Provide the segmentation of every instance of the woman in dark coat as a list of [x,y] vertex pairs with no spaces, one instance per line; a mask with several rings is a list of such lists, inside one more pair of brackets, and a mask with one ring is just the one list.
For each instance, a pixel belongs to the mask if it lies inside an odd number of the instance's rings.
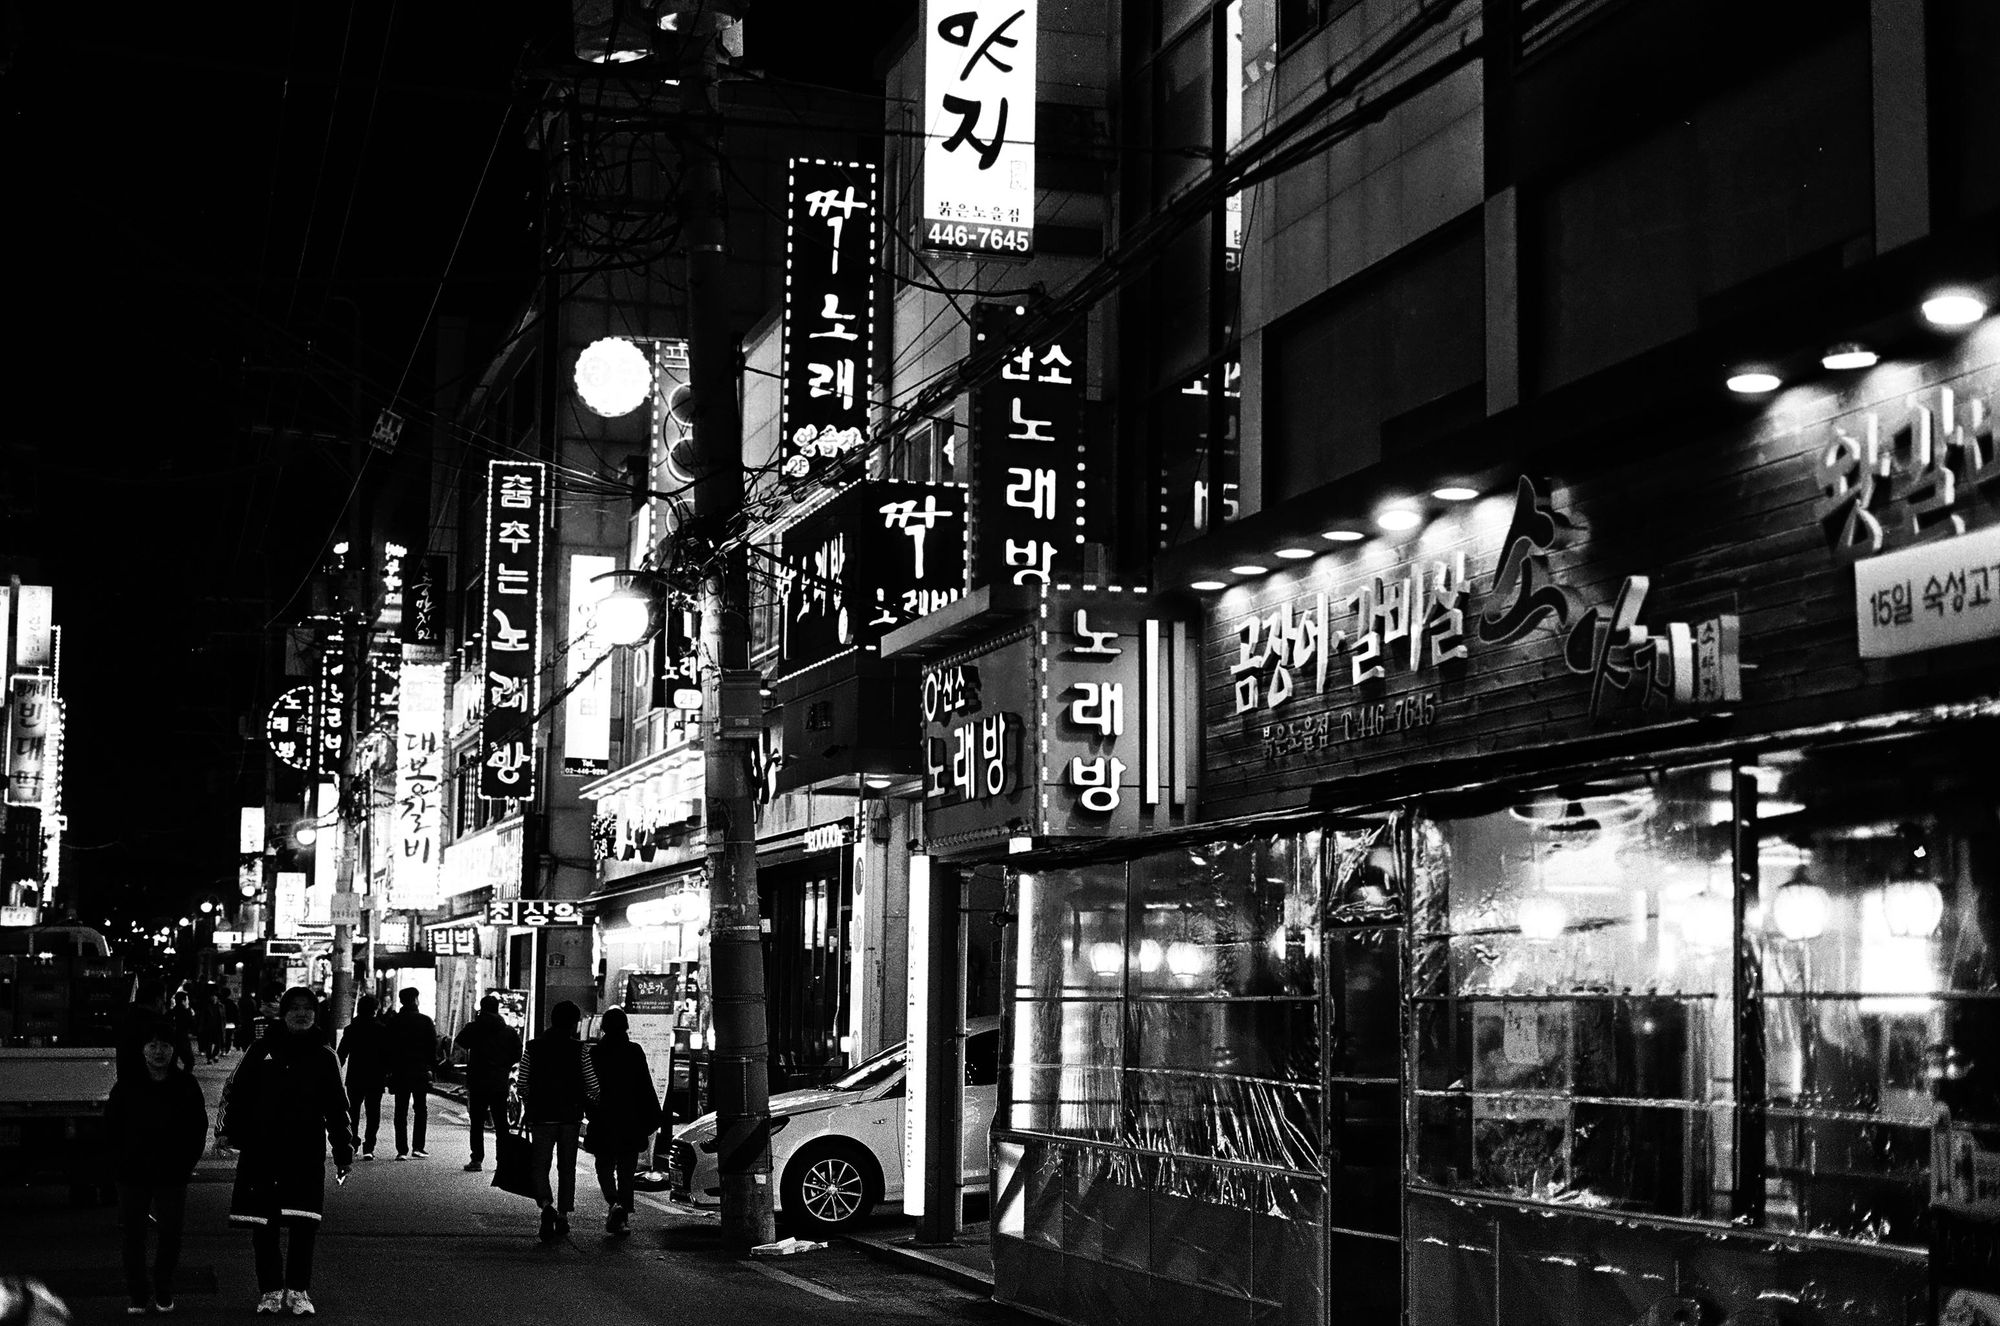
[[[107,1130],[114,1148],[113,1169],[119,1194],[123,1260],[131,1314],[174,1311],[174,1279],[180,1253],[187,1186],[201,1154],[208,1130],[207,1103],[199,1083],[177,1064],[177,1040],[163,1018],[141,1046],[145,1073],[120,1079],[110,1094],[106,1115]],[[156,1259],[149,1277],[145,1258],[148,1227],[157,1229]]]
[[616,1005],[606,1010],[600,1020],[600,1038],[591,1050],[591,1060],[599,1086],[599,1098],[589,1111],[590,1121],[583,1147],[595,1157],[595,1172],[609,1208],[605,1227],[609,1234],[627,1235],[634,1204],[634,1178],[638,1154],[660,1125],[661,1110],[644,1050],[629,1039],[627,1014]]
[[[318,997],[307,987],[294,987],[281,997],[277,1021],[246,1055],[226,1089],[219,1138],[240,1152],[229,1221],[251,1228],[260,1296],[257,1312],[308,1315],[315,1311],[309,1292],[314,1244],[324,1205],[324,1163],[330,1142],[339,1180],[344,1182],[353,1160],[347,1105],[341,1084],[339,1064],[318,1023]],[[280,1250],[279,1227],[290,1229],[289,1258]]]

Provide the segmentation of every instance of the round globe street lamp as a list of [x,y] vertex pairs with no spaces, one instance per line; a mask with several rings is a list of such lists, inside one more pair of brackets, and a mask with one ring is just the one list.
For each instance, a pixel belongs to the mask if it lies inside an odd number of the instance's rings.
[[596,604],[595,630],[604,642],[614,646],[632,646],[649,638],[657,627],[655,608],[666,592],[666,579],[657,571],[641,568],[612,570],[591,578],[593,582],[614,578],[621,582]]
[[579,396],[587,407],[602,417],[615,418],[629,414],[646,401],[652,391],[652,366],[644,350],[631,341],[621,337],[606,337],[593,342],[580,352],[575,367],[575,382]]

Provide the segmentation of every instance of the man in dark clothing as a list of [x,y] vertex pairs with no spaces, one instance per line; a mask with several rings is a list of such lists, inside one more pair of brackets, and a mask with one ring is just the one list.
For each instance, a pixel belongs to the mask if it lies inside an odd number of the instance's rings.
[[191,1073],[196,1059],[189,1037],[176,1031],[167,1007],[165,983],[157,977],[149,976],[138,980],[133,1001],[121,1016],[116,1043],[116,1065],[118,1079],[137,1078],[147,1075],[143,1047],[156,1030],[164,1027],[175,1049],[174,1062]]
[[[377,1000],[371,995],[359,999],[353,1021],[342,1034],[338,1056],[345,1070],[345,1082],[350,1115],[350,1131],[361,1139],[359,1160],[372,1161],[380,1124],[381,1099],[386,1080],[386,1026],[377,1015]],[[367,1123],[365,1135],[361,1132],[361,1121],[365,1111]]]
[[[547,1242],[567,1233],[574,1197],[575,1165],[581,1127],[588,1107],[599,1099],[600,1091],[592,1060],[578,1037],[579,1007],[566,999],[552,1008],[548,1028],[525,1048],[520,1065],[519,1085],[524,1120],[528,1122],[541,1211],[540,1239]],[[549,1169],[552,1158],[557,1162],[558,1187],[551,1191]]]
[[[388,1086],[394,1092],[396,1141],[399,1161],[425,1157],[428,1087],[437,1050],[435,1026],[431,1018],[418,1011],[419,991],[412,986],[399,991],[400,1010],[388,1021],[385,1042]],[[413,1103],[415,1116],[413,1138],[408,1130]]]
[[520,1035],[500,1017],[498,997],[489,995],[482,998],[479,1015],[460,1030],[453,1043],[467,1052],[467,1077],[471,1135],[471,1159],[464,1169],[473,1173],[482,1169],[485,1151],[484,1134],[489,1119],[496,1134],[504,1128],[509,1071],[522,1055]]

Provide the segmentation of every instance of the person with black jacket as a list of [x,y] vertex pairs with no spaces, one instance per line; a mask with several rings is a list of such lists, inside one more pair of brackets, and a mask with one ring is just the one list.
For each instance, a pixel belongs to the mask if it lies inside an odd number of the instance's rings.
[[[338,1061],[319,1022],[318,996],[308,987],[293,987],[280,998],[278,1019],[246,1054],[225,1089],[218,1141],[240,1152],[228,1221],[251,1228],[259,1292],[258,1313],[310,1315],[316,1312],[309,1293],[315,1243],[324,1208],[324,1162],[330,1144],[339,1181],[344,1183],[354,1158]],[[288,1257],[280,1247],[280,1225],[290,1230]]]
[[[175,1307],[174,1279],[180,1253],[187,1186],[203,1149],[208,1130],[207,1104],[199,1083],[178,1065],[178,1046],[168,1022],[163,1018],[141,1046],[144,1073],[120,1079],[110,1093],[106,1113],[107,1132],[113,1147],[113,1172],[119,1194],[122,1256],[131,1315],[172,1312]],[[158,1234],[153,1267],[148,1275],[145,1242],[150,1219]]]
[[367,1122],[365,1137],[360,1143],[359,1160],[372,1161],[379,1129],[382,1097],[386,1081],[386,1027],[378,1015],[378,1001],[372,996],[363,996],[357,1003],[354,1019],[342,1034],[337,1057],[345,1068],[345,1083],[349,1106],[350,1131],[360,1138],[364,1109]]
[[156,976],[141,977],[136,984],[133,1001],[122,1014],[118,1026],[115,1061],[117,1079],[146,1077],[147,1071],[142,1051],[145,1044],[158,1028],[165,1027],[175,1048],[175,1061],[191,1073],[194,1066],[194,1051],[191,1043],[174,1029],[168,1008],[165,982]]
[[489,994],[481,1000],[479,1015],[460,1030],[453,1043],[467,1052],[467,1077],[471,1160],[463,1167],[468,1173],[481,1171],[485,1154],[484,1133],[489,1120],[496,1134],[506,1126],[506,1102],[509,1072],[522,1056],[520,1035],[500,1017],[498,998]]
[[[554,1005],[547,1029],[523,1050],[518,1080],[524,1120],[528,1123],[541,1212],[540,1237],[546,1242],[568,1232],[568,1213],[573,1210],[576,1160],[581,1126],[588,1107],[601,1093],[591,1060],[577,1034],[581,1010],[567,999]],[[549,1170],[552,1154],[558,1165],[557,1192],[551,1193]]]
[[[399,991],[400,1009],[387,1023],[385,1040],[387,1083],[394,1096],[394,1121],[398,1161],[426,1157],[428,1090],[437,1053],[437,1040],[434,1021],[417,1009],[420,992],[412,986]],[[413,1137],[409,1117],[414,1109]]]
[[605,1230],[613,1235],[629,1235],[629,1221],[634,1208],[634,1182],[638,1155],[661,1124],[661,1108],[644,1049],[629,1039],[629,1020],[623,1009],[613,1005],[600,1018],[600,1037],[589,1056],[601,1093],[592,1109],[584,1148],[595,1157],[595,1172],[608,1207]]

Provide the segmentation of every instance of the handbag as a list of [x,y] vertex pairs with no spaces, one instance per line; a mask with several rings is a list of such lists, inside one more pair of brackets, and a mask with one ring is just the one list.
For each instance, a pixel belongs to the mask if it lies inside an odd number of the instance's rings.
[[504,1191],[533,1199],[539,1198],[539,1185],[534,1169],[532,1144],[527,1133],[510,1126],[497,1130],[495,1134],[495,1169],[491,1185]]

